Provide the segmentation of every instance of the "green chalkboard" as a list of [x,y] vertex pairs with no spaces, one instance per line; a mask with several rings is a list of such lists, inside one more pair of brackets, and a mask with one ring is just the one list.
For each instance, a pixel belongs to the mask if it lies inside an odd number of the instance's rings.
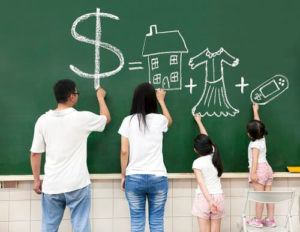
[[[123,119],[129,112],[133,90],[139,83],[150,81],[157,87],[163,87],[168,90],[166,102],[175,122],[164,137],[164,157],[168,172],[191,172],[192,161],[196,158],[192,148],[193,138],[198,132],[191,115],[192,109],[205,115],[204,122],[210,135],[220,148],[226,172],[236,172],[247,171],[247,152],[248,140],[245,130],[246,123],[252,118],[250,97],[261,103],[261,117],[270,133],[267,138],[268,158],[275,171],[285,171],[287,165],[300,165],[300,110],[299,106],[300,94],[300,33],[299,26],[300,4],[298,0],[283,1],[279,0],[228,1],[214,0],[150,0],[97,0],[10,1],[1,1],[0,16],[0,148],[0,175],[30,174],[29,152],[35,122],[40,115],[56,105],[52,92],[52,86],[58,79],[69,78],[76,81],[81,94],[77,109],[98,112],[94,88],[94,78],[83,78],[75,73],[81,71],[87,77],[95,77],[95,72],[101,76],[100,83],[108,92],[107,101],[112,117],[112,122],[103,133],[94,133],[90,135],[88,143],[88,165],[91,173],[118,173],[120,139],[117,131]],[[238,85],[244,80],[244,89]],[[74,23],[73,36],[70,29]],[[100,63],[94,61],[98,55]],[[186,85],[198,85],[190,88]],[[79,41],[88,38],[87,42]]]

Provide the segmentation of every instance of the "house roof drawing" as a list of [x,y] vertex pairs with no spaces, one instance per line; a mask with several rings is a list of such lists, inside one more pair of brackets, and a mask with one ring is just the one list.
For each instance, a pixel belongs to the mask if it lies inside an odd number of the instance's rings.
[[150,27],[150,31],[146,36],[144,42],[144,44],[142,53],[143,57],[157,54],[174,53],[187,53],[188,51],[186,44],[184,39],[178,30],[158,32],[157,29],[157,25],[151,25]]

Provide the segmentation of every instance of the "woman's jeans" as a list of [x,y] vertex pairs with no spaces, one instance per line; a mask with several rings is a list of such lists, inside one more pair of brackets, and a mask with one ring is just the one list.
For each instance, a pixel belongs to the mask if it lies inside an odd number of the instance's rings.
[[139,174],[137,175],[132,175],[126,176],[125,183],[125,189],[126,197],[128,201],[130,210],[131,220],[131,232],[144,232],[145,228],[145,208],[146,198],[148,199],[149,217],[149,226],[151,232],[164,232],[164,214],[165,204],[167,199],[168,187],[168,181],[167,177],[144,174]]

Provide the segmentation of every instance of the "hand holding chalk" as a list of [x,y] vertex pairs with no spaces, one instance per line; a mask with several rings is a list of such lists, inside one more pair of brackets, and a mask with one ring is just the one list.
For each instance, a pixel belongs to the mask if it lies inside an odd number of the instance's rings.
[[161,102],[159,101],[164,101],[166,93],[166,91],[162,89],[157,89],[156,92],[156,96],[158,101]]
[[259,112],[258,114],[259,109],[259,105],[257,103],[253,103],[252,107],[253,111],[254,120],[256,120],[260,121]]
[[257,103],[253,103],[252,108],[254,112],[258,112],[259,108],[259,105]]
[[200,124],[202,119],[200,114],[194,114],[194,118],[198,125],[199,124]]
[[102,87],[98,88],[96,93],[97,95],[98,100],[103,99],[104,99],[106,95],[106,91],[102,88],[100,88]]

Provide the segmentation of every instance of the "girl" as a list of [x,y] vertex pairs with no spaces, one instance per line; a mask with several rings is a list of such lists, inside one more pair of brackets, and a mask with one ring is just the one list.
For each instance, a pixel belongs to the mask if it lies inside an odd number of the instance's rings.
[[[247,125],[247,131],[248,135],[251,140],[249,144],[248,150],[249,174],[249,181],[252,185],[255,191],[271,191],[271,189],[273,178],[273,172],[266,158],[266,148],[265,135],[267,135],[267,131],[264,124],[260,120],[259,114],[258,112],[259,108],[256,103],[251,107],[253,108],[254,120],[251,120]],[[275,227],[276,225],[274,218],[274,204],[267,204],[267,218],[262,220],[262,216],[264,205],[260,203],[256,203],[256,216],[247,222],[249,225],[260,228],[264,226],[271,227]]]
[[[149,207],[149,224],[151,232],[164,232],[164,225],[163,221],[165,204],[167,199],[168,185],[167,174],[163,159],[162,146],[163,136],[163,132],[167,132],[168,128],[172,123],[172,119],[169,113],[164,100],[166,92],[162,90],[156,90],[148,83],[143,83],[136,88],[134,93],[130,115],[125,117],[119,130],[121,137],[121,170],[122,174],[121,187],[124,191],[124,182],[125,184],[125,193],[129,204],[131,219],[131,232],[144,232],[145,226],[145,204],[147,198]],[[160,104],[163,114],[158,114],[157,106],[157,102]]]
[[223,167],[219,152],[215,144],[211,140],[208,136],[207,132],[204,126],[201,121],[201,115],[195,115],[194,118],[198,125],[200,130],[200,134],[194,139],[194,151],[200,156],[193,163],[193,168],[196,178],[198,186],[197,188],[192,210],[192,214],[198,217],[199,226],[201,232],[219,232],[220,230],[221,220],[224,216],[224,198],[220,178],[223,172]]

